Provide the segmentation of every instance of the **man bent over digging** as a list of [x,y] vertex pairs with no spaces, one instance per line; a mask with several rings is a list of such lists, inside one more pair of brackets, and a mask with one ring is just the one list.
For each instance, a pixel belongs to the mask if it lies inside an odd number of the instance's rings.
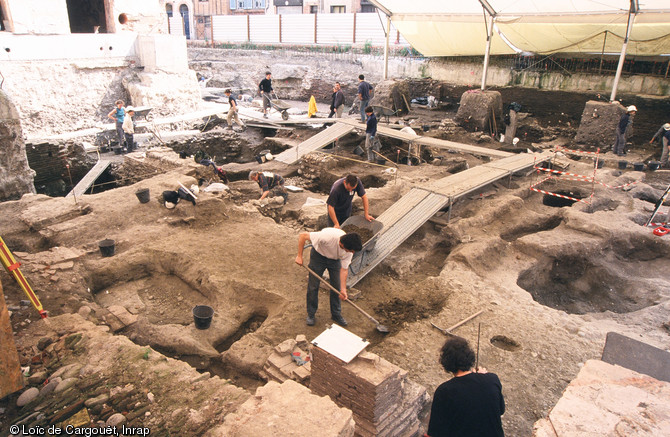
[[[346,288],[348,269],[354,253],[362,249],[361,237],[356,233],[345,233],[342,229],[330,228],[325,228],[318,232],[304,232],[299,235],[298,253],[295,260],[298,265],[303,265],[303,252],[305,244],[309,240],[312,244],[310,255],[309,268],[317,275],[321,276],[326,269],[328,270],[330,283],[334,289],[340,290],[340,294],[330,290],[330,307],[332,320],[340,326],[347,326],[346,320],[342,317],[340,300],[346,300],[348,296]],[[315,316],[318,306],[318,293],[320,282],[319,278],[310,273],[308,282],[306,302],[307,306],[307,313],[306,324],[312,327],[315,323]]]

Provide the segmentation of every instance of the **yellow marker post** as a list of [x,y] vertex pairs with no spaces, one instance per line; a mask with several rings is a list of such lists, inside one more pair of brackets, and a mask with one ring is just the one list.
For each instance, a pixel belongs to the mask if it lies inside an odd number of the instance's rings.
[[2,238],[0,236],[0,259],[3,265],[10,275],[12,275],[23,290],[27,295],[29,299],[37,310],[42,318],[47,318],[47,312],[42,307],[41,303],[23,274],[20,269],[20,263],[16,261],[16,260]]

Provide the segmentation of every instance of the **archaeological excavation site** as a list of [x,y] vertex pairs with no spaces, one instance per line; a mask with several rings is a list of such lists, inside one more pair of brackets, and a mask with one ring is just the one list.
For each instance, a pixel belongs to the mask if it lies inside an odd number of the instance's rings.
[[[655,436],[670,435],[670,169],[667,152],[670,137],[670,82],[668,66],[670,9],[663,4],[650,13],[665,33],[631,37],[628,56],[620,46],[636,2],[603,0],[618,7],[616,27],[564,55],[550,45],[527,49],[495,9],[506,1],[475,2],[482,39],[449,21],[451,15],[432,5],[417,15],[445,24],[439,36],[407,24],[415,15],[400,0],[350,1],[338,20],[353,19],[353,41],[326,38],[330,17],[317,2],[261,2],[266,11],[221,10],[194,2],[67,1],[67,7],[36,0],[28,11],[19,0],[3,0],[0,74],[0,386],[0,436],[59,435],[254,436]],[[446,381],[464,380],[461,373],[498,378],[503,408],[495,414],[496,433],[465,428],[453,433],[437,426]],[[471,361],[455,372],[445,366],[443,345],[461,338],[468,342]],[[469,399],[455,399],[458,417],[483,410]],[[505,37],[532,54],[511,53],[500,47]],[[298,41],[303,16],[311,20],[306,44]],[[263,36],[277,19],[278,42]],[[227,34],[246,22],[241,41]],[[569,32],[540,13],[538,22]],[[368,19],[382,34],[366,37]],[[458,30],[462,42],[444,42]],[[587,6],[578,16],[603,12]],[[659,39],[653,49],[643,43],[653,36]],[[298,4],[305,14],[284,12]]]

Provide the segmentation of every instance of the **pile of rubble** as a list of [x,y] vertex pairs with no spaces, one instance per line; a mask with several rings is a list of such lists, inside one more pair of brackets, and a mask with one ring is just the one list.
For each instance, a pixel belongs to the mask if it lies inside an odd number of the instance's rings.
[[303,384],[309,386],[311,367],[311,345],[306,339],[305,335],[299,335],[294,339],[288,339],[275,347],[273,352],[267,360],[260,374],[262,378],[268,381],[275,381],[281,383],[289,379],[294,380]]

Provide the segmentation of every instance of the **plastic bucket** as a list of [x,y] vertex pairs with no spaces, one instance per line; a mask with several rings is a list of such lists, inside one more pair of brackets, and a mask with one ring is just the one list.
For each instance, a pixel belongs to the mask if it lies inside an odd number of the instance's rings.
[[648,169],[651,171],[654,171],[659,169],[661,163],[658,161],[649,161],[648,165]]
[[597,164],[597,168],[599,169],[603,168],[604,162],[603,160],[596,160],[598,161],[594,162],[594,168]]
[[622,170],[626,169],[628,164],[628,161],[624,160],[620,160],[622,161],[618,161],[618,168]]
[[196,329],[208,329],[210,326],[214,312],[214,310],[212,307],[205,305],[198,305],[193,308],[193,313],[195,325]]
[[115,241],[110,239],[104,239],[106,240],[101,240],[98,244],[100,252],[103,257],[110,257],[114,255],[115,249]]
[[643,171],[645,166],[643,162],[637,162],[633,164],[633,167],[635,171]]
[[150,200],[150,190],[147,188],[143,188],[145,189],[140,189],[135,192],[135,194],[137,197],[140,203],[148,203]]

